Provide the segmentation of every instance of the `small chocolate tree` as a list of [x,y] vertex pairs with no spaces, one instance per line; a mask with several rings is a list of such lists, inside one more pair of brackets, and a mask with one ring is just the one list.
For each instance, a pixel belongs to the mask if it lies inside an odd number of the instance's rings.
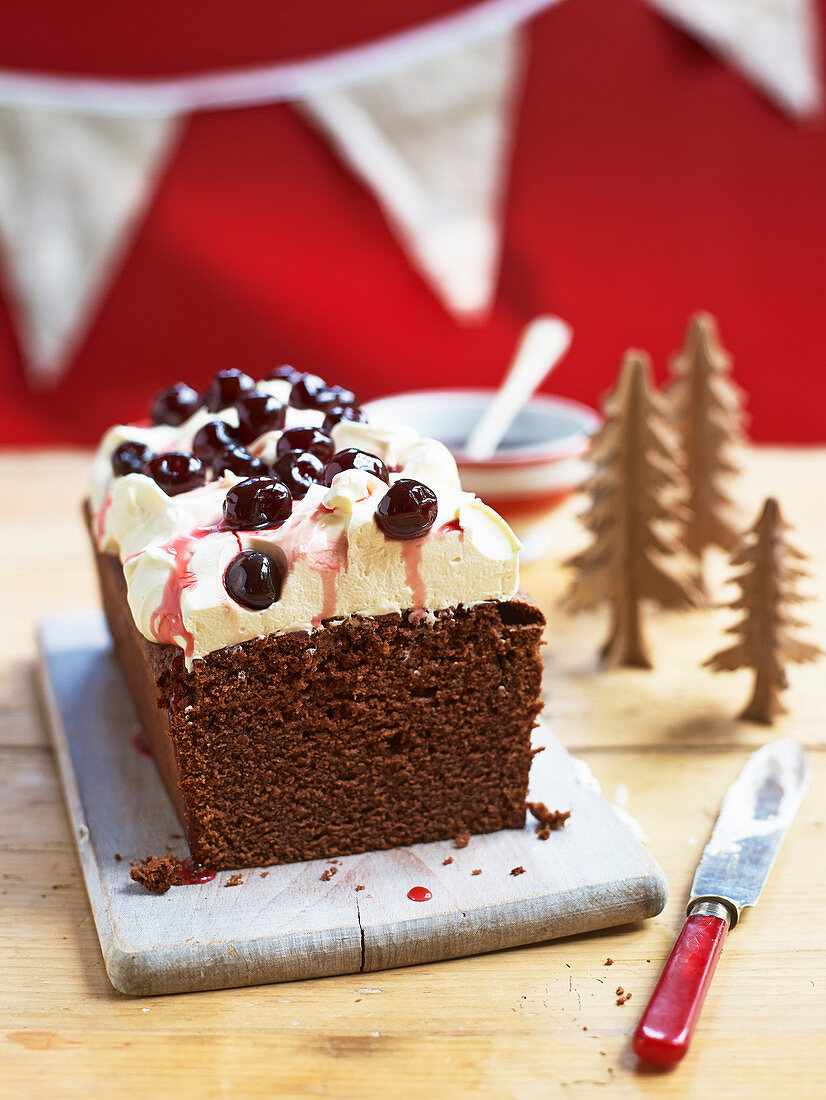
[[735,508],[725,488],[725,482],[740,471],[734,458],[734,447],[743,441],[743,393],[730,376],[731,360],[719,341],[716,319],[708,313],[697,313],[690,319],[682,349],[672,361],[671,368],[675,378],[665,394],[670,422],[676,430],[683,453],[684,469],[688,479],[687,516],[680,533],[681,542],[697,562],[696,583],[705,596],[702,566],[703,552],[712,544],[730,552],[739,545],[741,530],[735,516]]
[[776,499],[768,498],[755,525],[732,558],[732,566],[744,569],[734,579],[742,594],[729,605],[744,614],[727,632],[740,638],[736,644],[716,654],[704,663],[716,671],[731,671],[743,668],[753,669],[755,673],[753,695],[739,718],[770,724],[785,710],[780,701],[780,692],[787,688],[786,666],[787,662],[806,662],[815,660],[822,652],[818,647],[790,636],[789,629],[806,625],[789,613],[788,606],[803,602],[805,598],[796,591],[796,583],[806,572],[789,563],[806,559],[785,537],[786,528]]
[[562,605],[572,613],[608,602],[611,612],[611,629],[601,655],[606,666],[653,667],[642,631],[640,604],[646,598],[666,607],[686,609],[696,603],[697,595],[692,586],[670,572],[663,560],[679,548],[665,528],[686,518],[680,501],[685,481],[674,459],[676,444],[662,414],[661,399],[652,389],[650,361],[644,352],[630,351],[625,354],[616,388],[602,402],[606,421],[594,437],[592,458],[597,468],[585,486],[591,502],[581,521],[594,537],[588,548],[565,563],[578,570]]

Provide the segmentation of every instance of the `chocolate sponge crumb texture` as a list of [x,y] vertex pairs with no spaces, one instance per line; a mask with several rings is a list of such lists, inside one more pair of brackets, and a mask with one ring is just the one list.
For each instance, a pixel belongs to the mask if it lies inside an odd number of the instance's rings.
[[132,863],[129,877],[144,888],[147,892],[157,895],[165,894],[172,886],[181,884],[182,878],[182,862],[178,857],[168,851],[164,856],[150,856]]
[[[165,568],[170,544],[183,537],[173,524],[193,520],[185,498],[200,495],[198,523],[206,523],[216,481],[171,496],[163,520],[172,539],[160,546],[156,535],[136,550],[137,529],[119,545],[105,518],[114,510],[126,530],[131,498],[135,527],[152,528],[158,501],[149,473],[133,472],[97,488],[86,512],[95,553],[103,604],[117,657],[155,762],[186,833],[193,860],[216,871],[318,859],[451,838],[462,848],[473,834],[524,826],[532,731],[540,708],[542,613],[518,588],[512,558],[496,564],[500,598],[471,599],[428,598],[428,567],[438,573],[445,549],[437,545],[428,559],[427,541],[454,539],[450,569],[475,573],[470,585],[489,584],[455,546],[473,544],[492,570],[498,554],[510,554],[497,522],[455,488],[417,496],[425,505],[415,523],[440,523],[439,531],[381,540],[351,519],[367,498],[354,501],[347,487],[379,499],[367,503],[377,512],[388,484],[376,486],[346,468],[333,475],[329,491],[340,495],[347,552],[337,561],[339,590],[360,598],[343,578],[373,562],[375,605],[394,609],[372,614],[338,605],[329,579],[318,586],[323,601],[306,620],[250,637],[249,608],[239,611],[227,591],[217,598],[237,641],[215,636],[216,615],[187,619],[177,605],[177,634],[160,610],[136,613],[135,554],[152,557]],[[132,867],[132,877],[154,893],[168,889],[176,875],[167,856]],[[307,540],[293,540],[283,554],[284,590],[308,568]],[[371,455],[404,472],[404,462],[376,430]],[[410,585],[402,587],[370,552],[396,556]],[[254,544],[275,559],[280,527],[259,533]],[[313,510],[298,517],[330,515],[328,486],[318,485]],[[249,552],[254,532],[234,531],[236,551]],[[423,474],[429,441],[410,442]],[[404,512],[388,507],[393,532],[403,531]],[[220,520],[206,529],[217,547],[226,534]],[[215,554],[218,572],[204,583],[220,588],[222,552]],[[128,440],[140,430],[120,425],[116,437]],[[366,425],[346,422],[345,429],[365,429],[358,438],[367,445]],[[369,552],[361,562],[356,551],[370,539]],[[455,492],[445,523],[441,509]],[[401,480],[388,473],[391,491]]]

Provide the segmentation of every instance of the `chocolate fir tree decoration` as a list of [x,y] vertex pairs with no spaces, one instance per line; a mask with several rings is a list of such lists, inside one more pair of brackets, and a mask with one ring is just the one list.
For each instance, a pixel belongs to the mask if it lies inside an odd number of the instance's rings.
[[725,489],[725,482],[740,471],[734,457],[734,447],[743,441],[743,393],[730,376],[731,360],[719,341],[716,319],[708,313],[697,313],[689,321],[683,347],[672,362],[672,371],[676,377],[666,393],[670,419],[680,440],[688,482],[688,514],[680,534],[682,543],[697,562],[697,586],[705,594],[702,570],[702,557],[707,546],[716,545],[731,552],[740,544],[741,530],[734,514],[734,506]]
[[669,608],[687,608],[695,604],[698,596],[691,584],[679,579],[667,568],[663,559],[678,550],[677,542],[663,527],[686,519],[680,500],[685,481],[674,458],[676,444],[662,414],[662,399],[652,391],[650,362],[646,354],[630,350],[623,360],[618,384],[602,403],[606,422],[594,437],[592,457],[597,469],[584,487],[591,503],[581,520],[594,537],[589,547],[566,563],[578,571],[562,605],[573,612],[608,603],[611,611],[611,630],[601,654],[606,666],[653,667],[642,632],[640,603],[647,598]]
[[704,664],[716,671],[731,671],[743,668],[754,669],[755,680],[752,698],[739,717],[771,725],[777,715],[786,712],[778,697],[788,685],[785,668],[788,662],[807,662],[815,660],[822,652],[818,647],[791,637],[788,630],[805,625],[788,611],[788,605],[802,603],[805,598],[796,592],[796,581],[808,574],[791,563],[805,560],[805,556],[785,539],[786,527],[775,498],[767,498],[758,520],[733,558],[732,565],[744,570],[734,578],[742,594],[729,606],[743,613],[743,618],[726,631],[739,637],[736,644],[716,654]]

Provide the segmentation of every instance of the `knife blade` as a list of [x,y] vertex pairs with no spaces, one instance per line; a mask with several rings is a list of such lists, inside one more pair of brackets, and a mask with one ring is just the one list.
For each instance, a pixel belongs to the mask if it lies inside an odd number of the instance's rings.
[[739,776],[728,790],[711,837],[703,852],[694,877],[688,909],[702,900],[719,900],[728,906],[732,914],[731,928],[737,923],[742,909],[757,902],[786,832],[799,807],[807,782],[806,758],[802,748],[791,739],[781,739],[764,746],[750,757]]
[[633,1047],[638,1056],[654,1064],[673,1065],[685,1055],[728,931],[738,923],[743,908],[757,903],[783,839],[805,793],[808,776],[805,754],[800,746],[790,739],[777,739],[751,755],[740,774],[727,791],[710,839],[703,852],[693,880],[685,923],[635,1033]]

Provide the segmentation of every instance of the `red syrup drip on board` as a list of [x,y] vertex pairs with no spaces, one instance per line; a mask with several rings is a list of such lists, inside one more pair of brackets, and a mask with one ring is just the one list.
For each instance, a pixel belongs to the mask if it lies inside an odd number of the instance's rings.
[[189,856],[182,861],[181,866],[181,881],[175,884],[183,886],[201,884],[213,880],[216,876],[216,872],[208,869],[197,863]]
[[402,541],[401,546],[405,567],[405,580],[412,593],[413,608],[423,608],[427,598],[427,589],[421,574],[421,562],[423,538]]
[[143,729],[139,724],[132,729],[130,736],[130,742],[133,748],[142,756],[148,759],[152,759],[151,751],[145,737]]
[[423,902],[431,900],[432,894],[430,890],[423,886],[415,886],[410,889],[407,895],[410,900],[416,902]]

